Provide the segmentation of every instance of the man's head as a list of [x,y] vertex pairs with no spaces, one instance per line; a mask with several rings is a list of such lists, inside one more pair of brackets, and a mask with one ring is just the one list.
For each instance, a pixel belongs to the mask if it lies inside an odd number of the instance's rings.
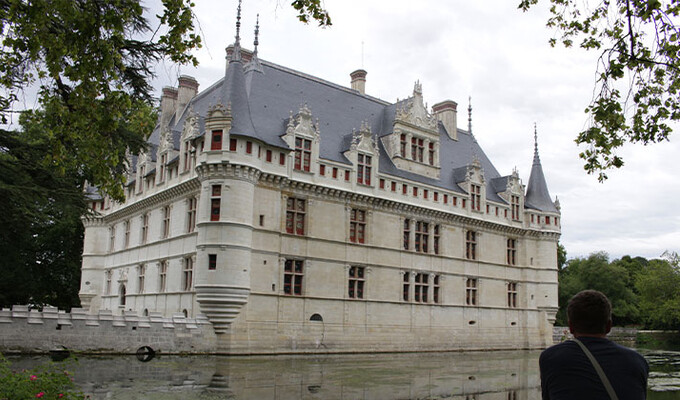
[[572,334],[579,335],[603,336],[610,332],[612,322],[611,319],[611,304],[607,297],[601,292],[593,290],[585,290],[578,293],[570,299],[567,308],[567,313],[570,330]]

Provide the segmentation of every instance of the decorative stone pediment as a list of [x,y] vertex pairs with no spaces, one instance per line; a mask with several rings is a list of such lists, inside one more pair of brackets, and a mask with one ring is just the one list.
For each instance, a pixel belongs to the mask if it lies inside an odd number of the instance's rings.
[[436,132],[438,125],[438,121],[435,116],[431,115],[427,110],[427,105],[424,103],[422,95],[422,84],[417,80],[414,85],[413,96],[397,106],[395,117],[395,124],[400,123],[404,123],[423,130]]
[[181,137],[181,140],[184,141],[193,139],[198,136],[199,132],[199,117],[192,107],[189,111],[187,119],[185,121]]
[[357,177],[358,183],[370,186],[374,184],[376,177],[376,173],[379,168],[379,150],[376,138],[374,138],[370,127],[366,121],[363,121],[359,130],[353,130],[352,136],[352,140],[349,151],[344,152],[345,157],[356,167],[356,173],[362,172]]
[[359,130],[353,130],[351,148],[350,146],[350,151],[359,151],[375,155],[377,155],[379,150],[377,140],[373,136],[370,127],[366,121],[363,121]]
[[167,127],[162,130],[160,137],[158,151],[158,158],[160,158],[160,155],[174,148],[173,137],[172,133]]
[[521,196],[524,192],[523,184],[522,186],[517,169],[515,168],[510,176],[509,176],[507,181],[506,192],[512,194]]
[[294,147],[294,140],[289,141],[288,139],[296,136],[300,136],[318,141],[320,137],[318,125],[319,127],[318,120],[316,124],[313,121],[311,110],[310,110],[305,103],[294,116],[291,110],[290,116],[284,137],[284,140],[292,147]]
[[470,183],[481,184],[485,184],[486,182],[484,175],[484,171],[481,164],[480,160],[475,156],[472,163],[467,166],[466,182]]

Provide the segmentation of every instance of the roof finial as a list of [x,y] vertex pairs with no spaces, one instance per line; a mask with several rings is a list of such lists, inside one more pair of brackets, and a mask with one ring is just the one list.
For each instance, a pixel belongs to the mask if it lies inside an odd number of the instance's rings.
[[241,17],[241,6],[242,0],[239,0],[237,11],[236,32],[234,47],[232,58],[232,61],[241,61],[240,33]]
[[472,136],[472,111],[471,100],[471,96],[469,96],[468,116],[468,131]]
[[254,46],[253,57],[255,57],[257,56],[259,41],[259,12],[257,15],[256,22],[255,33]]
[[540,160],[538,151],[537,136],[537,125],[535,121],[534,123],[534,161],[533,159],[534,164],[540,164]]

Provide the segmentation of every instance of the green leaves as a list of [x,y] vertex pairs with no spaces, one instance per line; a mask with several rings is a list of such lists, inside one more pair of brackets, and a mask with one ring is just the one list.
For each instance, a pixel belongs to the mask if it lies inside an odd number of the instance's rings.
[[321,4],[321,0],[292,0],[291,6],[298,11],[298,19],[305,24],[313,20],[317,21],[319,26],[325,27],[332,25],[330,16]]
[[[598,174],[600,182],[608,178],[605,171],[623,166],[623,159],[615,153],[627,143],[639,143],[644,145],[667,140],[672,132],[671,123],[680,120],[680,30],[676,23],[676,18],[680,13],[680,4],[676,2],[662,2],[658,0],[610,0],[599,2],[568,0],[550,0],[552,15],[549,19],[547,25],[558,30],[560,37],[550,39],[550,45],[555,46],[559,41],[567,48],[578,42],[583,49],[601,51],[593,100],[586,110],[590,117],[589,127],[577,135],[576,143],[587,147],[579,155],[585,161],[584,168],[589,174]],[[519,2],[519,8],[526,11],[539,0],[524,0]]]

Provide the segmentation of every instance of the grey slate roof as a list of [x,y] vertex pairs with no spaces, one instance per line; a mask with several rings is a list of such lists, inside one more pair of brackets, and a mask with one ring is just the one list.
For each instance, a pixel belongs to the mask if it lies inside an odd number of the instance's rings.
[[[296,114],[302,106],[307,105],[315,122],[319,120],[320,142],[320,158],[350,165],[343,153],[348,149],[352,131],[360,129],[362,122],[367,123],[375,137],[379,138],[391,134],[395,118],[396,105],[330,82],[260,59],[262,70],[251,69],[245,71],[241,59],[232,57],[224,77],[192,99],[178,119],[172,118],[171,123],[175,148],[179,150],[179,136],[190,110],[198,114],[200,132],[204,131],[205,117],[209,108],[219,103],[225,106],[230,104],[233,118],[230,134],[248,137],[282,149],[290,149],[281,137],[285,132],[289,117]],[[439,126],[440,142],[439,150],[441,171],[439,179],[433,179],[396,168],[379,139],[380,157],[379,172],[461,193],[466,193],[457,183],[464,174],[467,166],[476,158],[480,161],[487,183],[487,199],[499,202],[506,202],[497,195],[497,188],[501,186],[500,175],[472,135],[464,130],[458,129],[458,140],[451,139],[440,122]],[[533,195],[531,206],[546,208],[549,204]],[[158,126],[149,140],[158,144],[160,128]],[[538,178],[530,180],[530,191],[532,182],[537,182]],[[547,195],[547,188],[540,172]]]
[[532,208],[546,212],[559,212],[551,198],[542,168],[538,152],[537,144],[535,144],[533,164],[527,188],[525,199],[525,206],[528,208]]

